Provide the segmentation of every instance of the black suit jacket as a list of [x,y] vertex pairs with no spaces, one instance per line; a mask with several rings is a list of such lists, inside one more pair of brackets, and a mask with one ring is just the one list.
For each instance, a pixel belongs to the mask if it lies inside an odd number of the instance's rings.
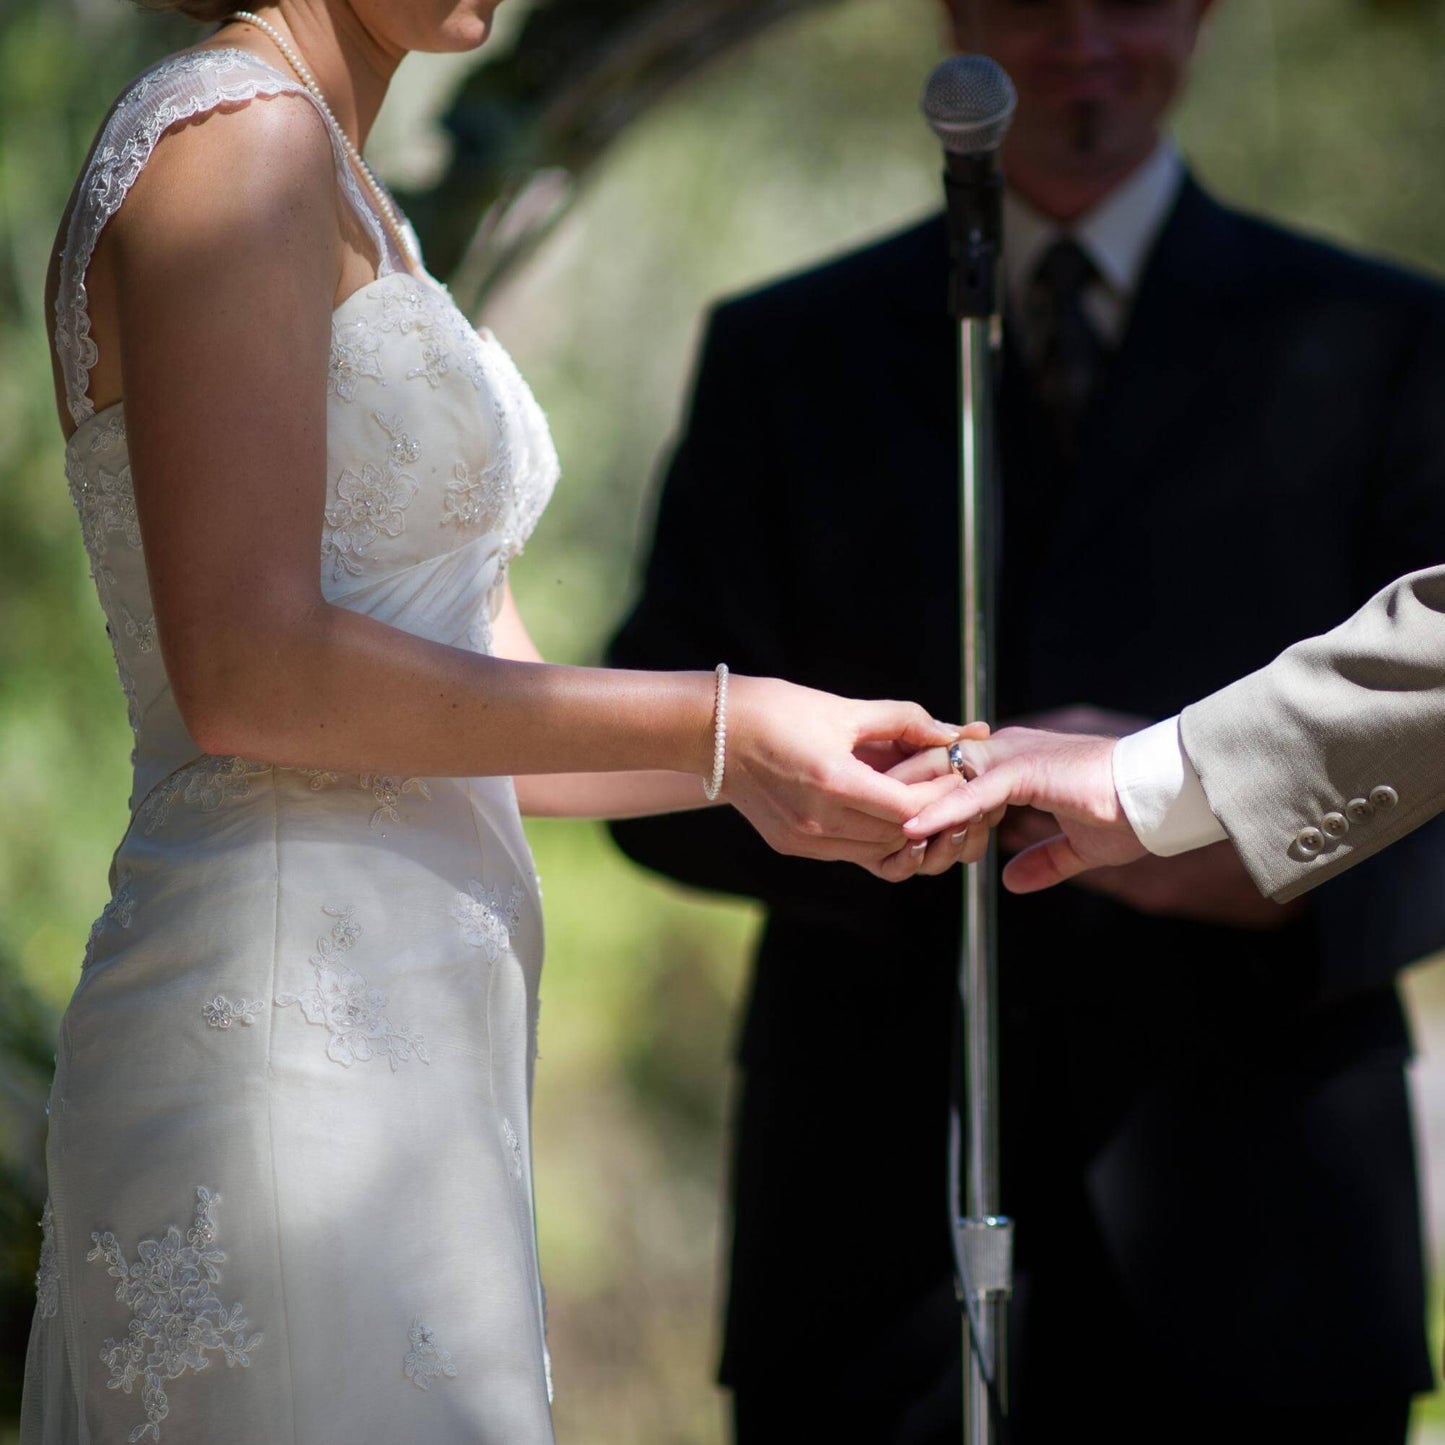
[[[1438,826],[1318,892],[1301,920],[1255,933],[1144,916],[1078,889],[1000,902],[1004,1206],[1018,1219],[1022,1389],[1109,1366],[1106,1319],[1166,1387],[1222,1401],[1390,1396],[1429,1388],[1416,1179],[1402,1069],[1410,1044],[1392,976],[1445,941],[1445,835]],[[1445,294],[1427,282],[1224,209],[1188,180],[1149,260],[1120,347],[1083,425],[1080,465],[1058,461],[1024,365],[1006,350],[1001,377],[1000,715],[1084,703],[1158,718],[1268,660],[1286,644],[1338,622],[1391,577],[1445,558]],[[770,673],[856,697],[912,697],[943,718],[958,714],[956,341],[943,312],[947,252],[938,220],[721,308],[711,318],[688,425],[666,481],[641,599],[611,650],[618,665]],[[959,893],[957,877],[889,887],[849,867],[775,856],[734,813],[715,812],[615,824],[614,835],[632,858],[685,882],[762,899],[769,909],[740,1046],[746,1081],[734,1181],[735,1227],[724,1378],[760,1391],[801,1371],[892,1427],[956,1353],[943,1179]]]

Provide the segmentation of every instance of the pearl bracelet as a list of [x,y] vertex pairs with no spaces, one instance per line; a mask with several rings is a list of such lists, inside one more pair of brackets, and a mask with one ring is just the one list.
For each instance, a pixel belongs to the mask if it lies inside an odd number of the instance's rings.
[[729,668],[726,663],[719,663],[715,669],[716,683],[714,721],[714,741],[713,764],[711,777],[703,781],[704,794],[708,801],[714,801],[718,798],[723,782],[726,757],[726,705]]

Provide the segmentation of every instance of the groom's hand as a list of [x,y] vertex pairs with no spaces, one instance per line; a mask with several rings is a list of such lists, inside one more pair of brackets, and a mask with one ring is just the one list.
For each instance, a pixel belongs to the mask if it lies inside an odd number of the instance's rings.
[[[964,761],[977,776],[931,804],[904,825],[905,835],[916,840],[926,839],[1010,807],[1032,807],[1054,816],[1060,831],[1026,849],[1007,864],[1002,875],[1003,885],[1016,894],[1039,891],[1093,868],[1120,866],[1146,856],[1147,851],[1134,834],[1114,787],[1112,767],[1113,737],[1056,733],[1024,728],[1005,728],[985,741],[962,741]],[[909,781],[916,770],[921,778],[928,767],[947,766],[945,750],[933,750],[895,768],[893,775]]]

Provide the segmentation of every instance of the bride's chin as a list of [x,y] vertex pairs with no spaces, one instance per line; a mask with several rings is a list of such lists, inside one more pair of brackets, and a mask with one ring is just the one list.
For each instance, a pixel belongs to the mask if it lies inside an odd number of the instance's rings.
[[491,15],[461,14],[453,17],[436,38],[436,44],[427,47],[435,53],[462,53],[480,48],[489,39],[492,29]]

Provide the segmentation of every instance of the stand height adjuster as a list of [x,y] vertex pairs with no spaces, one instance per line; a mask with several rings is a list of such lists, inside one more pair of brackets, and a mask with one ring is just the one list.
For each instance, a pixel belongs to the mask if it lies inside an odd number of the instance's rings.
[[957,1256],[961,1275],[959,1285],[961,1297],[978,1299],[1011,1295],[1013,1280],[1013,1221],[1006,1216],[988,1216],[980,1218],[963,1217],[957,1220],[958,1248]]

